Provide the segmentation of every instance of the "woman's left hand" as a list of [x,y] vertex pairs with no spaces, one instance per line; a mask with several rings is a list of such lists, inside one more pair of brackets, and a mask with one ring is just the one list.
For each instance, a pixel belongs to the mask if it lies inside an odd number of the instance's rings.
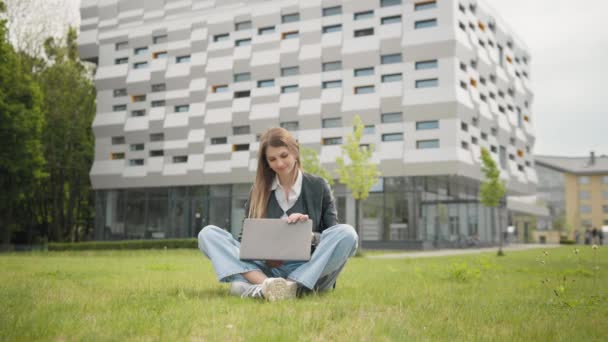
[[308,220],[309,218],[309,216],[305,214],[297,213],[293,213],[287,218],[287,222],[289,223],[304,222]]

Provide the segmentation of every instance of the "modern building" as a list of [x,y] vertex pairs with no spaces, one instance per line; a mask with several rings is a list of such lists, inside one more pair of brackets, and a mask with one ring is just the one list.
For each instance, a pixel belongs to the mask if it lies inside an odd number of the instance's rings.
[[[481,1],[461,0],[326,0],[246,1],[220,0],[82,0],[79,51],[81,58],[96,63],[97,114],[92,127],[96,136],[95,159],[90,175],[96,194],[96,239],[166,238],[195,236],[202,225],[214,223],[237,234],[244,216],[244,207],[254,175],[259,135],[271,126],[281,126],[291,131],[301,144],[318,151],[323,166],[334,171],[344,138],[352,131],[353,118],[358,114],[366,126],[362,144],[372,144],[382,177],[364,204],[361,238],[366,247],[417,248],[497,243],[498,227],[506,226],[506,209],[495,215],[479,204],[480,148],[487,148],[499,165],[510,195],[533,194],[537,180],[532,153],[534,143],[530,59],[526,46],[498,16]],[[336,185],[334,191],[341,221],[354,224],[354,201],[344,186]]]
[[553,227],[571,235],[574,239],[577,229],[581,237],[586,229],[603,228],[608,233],[608,156],[602,155],[597,157],[592,151],[588,157],[535,156],[536,166],[539,180],[538,185],[538,195],[547,205],[553,218]]

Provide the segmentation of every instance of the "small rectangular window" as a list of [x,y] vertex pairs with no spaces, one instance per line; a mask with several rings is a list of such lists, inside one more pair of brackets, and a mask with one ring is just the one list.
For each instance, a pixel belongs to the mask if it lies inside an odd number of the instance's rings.
[[461,122],[461,130],[465,132],[468,132],[468,124],[464,122]]
[[164,133],[151,133],[150,136],[150,141],[153,142],[160,141],[164,141]]
[[258,34],[261,35],[270,34],[275,32],[275,26],[271,26],[267,27],[263,27],[258,29]]
[[373,85],[369,85],[367,86],[363,86],[355,87],[354,90],[354,94],[368,94],[373,93],[375,92],[375,88]]
[[125,111],[127,109],[127,105],[125,104],[121,104],[119,105],[115,105],[111,108],[113,108],[113,112]]
[[481,139],[487,141],[488,139],[488,134],[484,132],[482,132],[481,135]]
[[401,4],[401,0],[380,0],[380,6],[383,7],[387,7],[391,6],[400,5]]
[[189,110],[189,105],[177,105],[179,106],[174,106],[174,112],[178,113],[181,112],[188,112]]
[[248,72],[244,72],[246,73],[238,73],[234,74],[233,78],[234,82],[242,82],[251,80],[251,74]]
[[282,33],[282,39],[285,40],[291,39],[295,39],[299,37],[299,31],[289,31],[291,32],[286,32]]
[[403,121],[402,118],[402,113],[400,112],[392,112],[390,113],[385,113],[381,114],[381,123],[398,123]]
[[227,85],[214,85],[216,86],[212,86],[212,93],[221,93],[228,92],[229,89]]
[[176,59],[176,63],[183,63],[190,62],[191,58],[191,56],[189,55],[184,55],[182,56],[177,56]]
[[245,98],[250,97],[251,90],[245,90],[243,91],[235,91],[234,93],[234,97],[235,99],[240,98]]
[[233,153],[234,152],[243,151],[249,151],[249,144],[234,144],[232,148]]
[[133,95],[131,98],[132,102],[136,103],[138,102],[142,102],[146,101],[146,95]]
[[382,83],[397,82],[401,81],[402,79],[402,74],[400,73],[395,73],[397,74],[392,74],[382,75],[381,79]]
[[289,121],[285,122],[281,122],[279,126],[289,131],[296,131],[299,129],[299,125],[298,121]]
[[115,59],[114,63],[115,65],[126,64],[128,63],[128,58],[126,57],[122,58],[119,58]]
[[131,144],[130,147],[130,151],[140,151],[144,150],[144,144],[140,144],[142,143],[138,144]]
[[286,14],[282,15],[281,22],[284,23],[296,22],[300,20],[300,18],[299,13],[292,13],[290,14]]
[[227,137],[214,137],[216,138],[211,138],[211,145],[215,145],[226,144],[227,142]]
[[112,160],[121,160],[125,158],[125,153],[123,152],[120,152],[116,153],[111,153],[110,158]]
[[591,213],[591,206],[589,205],[580,205],[580,212],[585,214],[590,213]]
[[299,88],[298,85],[286,85],[281,87],[281,93],[292,93],[297,92]]
[[134,55],[142,55],[147,53],[149,48],[145,47],[134,48]]
[[166,103],[165,100],[154,100],[156,101],[151,101],[151,107],[161,107],[165,106]]
[[125,88],[121,88],[119,89],[114,89],[113,92],[113,96],[116,97],[120,97],[127,96],[127,89]]
[[336,6],[332,7],[324,8],[323,7],[322,14],[324,17],[329,16],[338,15],[342,14],[342,10],[341,6]]
[[291,76],[298,75],[299,73],[299,68],[298,66],[294,66],[292,67],[285,67],[281,68],[281,76],[285,77],[287,76]]
[[415,69],[417,70],[434,69],[438,67],[438,62],[436,59],[434,60],[417,61],[415,64]]
[[341,122],[341,118],[328,118],[322,120],[322,127],[325,128],[334,128],[341,127],[342,123]]
[[437,120],[431,120],[429,121],[420,121],[416,122],[416,130],[423,130],[438,129],[439,127],[439,121]]
[[361,20],[373,18],[374,14],[374,11],[373,11],[369,11],[358,12],[353,15],[354,20]]
[[135,110],[131,111],[131,117],[140,117],[145,116],[145,112],[146,113],[144,109],[139,109],[141,110]]
[[274,79],[269,79],[267,80],[261,80],[257,82],[257,87],[260,88],[270,87],[274,87],[275,83]]
[[375,126],[373,125],[365,125],[363,130],[363,134],[375,134]]
[[581,184],[589,184],[590,182],[590,178],[587,176],[579,176],[578,179],[578,183]]
[[416,3],[414,6],[414,10],[417,11],[425,10],[435,8],[437,7],[437,4],[435,0],[431,1],[427,1]]
[[233,126],[233,135],[241,135],[250,134],[250,126],[248,125],[244,125],[242,126]]
[[355,30],[354,33],[354,37],[362,37],[367,36],[374,35],[374,29],[372,28],[366,28],[364,29]]
[[325,26],[321,29],[324,34],[329,33],[339,32],[342,31],[342,26],[341,24],[337,24],[335,25],[331,25]]
[[250,21],[241,21],[243,22],[239,22],[235,23],[235,31],[243,30],[252,28],[252,22]]
[[332,81],[326,81],[322,83],[322,88],[325,89],[334,88],[338,88],[342,86],[342,81],[340,80],[336,80]]
[[357,77],[369,76],[374,75],[374,69],[373,67],[370,67],[366,68],[354,69],[354,76]]
[[188,156],[175,156],[172,158],[173,162],[174,163],[187,163],[188,161]]
[[115,45],[115,49],[116,51],[123,50],[128,48],[128,42],[117,42]]
[[324,62],[322,65],[322,69],[324,72],[328,71],[332,71],[339,70],[342,68],[342,64],[341,61],[333,61],[331,62]]
[[225,41],[229,40],[229,34],[227,33],[222,33],[224,34],[220,34],[214,35],[213,40],[214,42],[218,42]]
[[168,41],[168,37],[165,33],[165,35],[161,35],[155,36],[153,38],[153,44],[159,44],[164,43]]
[[118,145],[125,144],[125,137],[123,136],[115,136],[111,138],[111,141],[112,145]]
[[385,133],[387,134],[382,134],[382,141],[384,142],[399,141],[403,141],[403,133]]
[[341,145],[342,143],[342,137],[332,137],[328,138],[323,138],[322,140],[322,144],[325,145]]
[[381,64],[388,64],[401,63],[402,61],[402,55],[399,53],[395,54],[381,55]]
[[249,38],[245,38],[247,39],[240,39],[235,41],[235,45],[236,47],[245,46],[251,45],[251,39]]
[[416,80],[415,83],[415,87],[417,88],[421,88],[438,87],[439,83],[437,78],[432,78],[434,79],[428,79]]
[[385,25],[397,23],[401,23],[402,19],[401,20],[401,15],[397,15],[395,16],[391,16],[382,18],[381,21],[381,25]]
[[435,19],[431,19],[415,21],[414,26],[415,29],[421,29],[435,27],[437,26],[437,19],[433,18]]
[[137,62],[139,63],[134,63],[133,66],[134,69],[143,69],[148,67],[148,62]]
[[150,150],[150,154],[149,152],[150,157],[159,157],[164,156],[164,150]]
[[469,149],[469,143],[465,141],[461,141],[461,148],[467,150]]
[[419,149],[430,149],[439,148],[439,139],[432,139],[428,140],[420,140],[416,141],[416,148]]
[[151,92],[161,92],[166,90],[166,84],[164,83],[161,83],[157,84],[152,84],[151,87]]

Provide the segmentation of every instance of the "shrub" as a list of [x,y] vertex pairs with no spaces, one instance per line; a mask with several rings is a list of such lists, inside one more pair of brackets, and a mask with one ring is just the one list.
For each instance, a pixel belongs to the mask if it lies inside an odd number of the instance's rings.
[[133,240],[111,241],[93,241],[69,243],[58,243],[52,242],[48,244],[48,251],[63,251],[86,250],[124,250],[147,249],[181,248],[197,248],[197,239],[192,238],[190,239],[177,239],[155,240]]

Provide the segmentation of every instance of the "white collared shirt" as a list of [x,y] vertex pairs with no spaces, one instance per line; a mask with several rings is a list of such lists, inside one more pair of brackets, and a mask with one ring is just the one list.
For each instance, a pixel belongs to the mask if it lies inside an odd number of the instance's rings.
[[298,170],[298,174],[295,182],[291,188],[287,198],[286,197],[285,189],[281,186],[278,175],[276,175],[271,187],[271,190],[275,190],[275,197],[280,207],[284,213],[281,218],[287,218],[287,211],[295,204],[299,197],[301,193],[302,187],[302,174],[301,170]]

